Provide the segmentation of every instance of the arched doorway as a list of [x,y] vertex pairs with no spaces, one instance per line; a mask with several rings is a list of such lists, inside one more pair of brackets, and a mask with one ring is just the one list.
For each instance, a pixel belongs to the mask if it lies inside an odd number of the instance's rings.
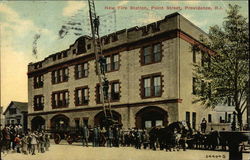
[[[104,127],[103,121],[104,123],[105,116],[103,111],[102,111],[100,112],[99,113],[95,115],[94,120],[94,124],[96,125],[100,125],[101,128]],[[119,122],[121,125],[121,116],[118,112],[114,111],[112,111],[112,115],[114,119],[115,120]]]
[[150,128],[156,126],[161,126],[159,125],[166,126],[168,123],[168,113],[164,110],[158,107],[154,106],[148,106],[150,107],[146,107],[137,112],[136,115],[135,120],[136,118],[136,127],[139,128]]
[[61,115],[57,115],[52,118],[51,119],[51,128],[56,129],[60,129],[67,128],[69,126],[69,122],[70,120],[67,116],[60,114]]
[[45,119],[40,116],[36,116],[38,117],[34,117],[31,121],[31,130],[33,131],[38,130],[41,131],[39,130],[44,130],[45,128]]

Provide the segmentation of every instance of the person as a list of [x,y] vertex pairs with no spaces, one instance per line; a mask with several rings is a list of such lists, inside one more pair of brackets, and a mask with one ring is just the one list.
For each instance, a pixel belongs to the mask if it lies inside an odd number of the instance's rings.
[[107,100],[108,98],[109,84],[109,80],[108,82],[107,78],[102,79],[104,80],[103,85],[103,89],[104,99]]
[[23,136],[23,138],[21,139],[21,143],[22,153],[27,154],[28,152],[27,153],[28,143],[28,136],[27,135]]
[[40,147],[40,152],[43,153],[45,152],[45,137],[44,133],[40,133],[39,135]]
[[138,128],[136,128],[135,135],[135,148],[137,149],[141,149],[141,144],[142,138],[141,137],[141,133]]
[[46,151],[48,151],[50,146],[50,142],[48,134],[45,134],[45,147]]
[[88,141],[89,135],[89,131],[88,127],[84,124],[83,129],[82,131],[84,132],[82,132],[83,134],[82,140],[83,146],[87,146],[88,148]]
[[99,16],[97,16],[94,20],[94,27],[96,34],[100,35],[99,34],[99,27],[100,23]]
[[147,131],[147,130],[144,129],[142,133],[142,137],[143,147],[145,150],[148,146],[149,142],[149,135]]
[[114,145],[115,147],[119,147],[119,142],[120,134],[120,130],[118,126],[115,126],[113,130],[114,140]]
[[110,126],[107,130],[107,138],[108,136],[107,145],[108,147],[112,147],[113,145],[113,130]]
[[20,135],[17,135],[14,140],[17,151],[17,153],[21,153],[20,150],[20,146],[21,140]]
[[99,140],[100,134],[100,130],[98,126],[95,126],[93,130],[93,147],[99,147]]
[[37,136],[34,132],[32,133],[31,134],[31,145],[32,155],[35,155],[35,149],[38,143],[37,142]]
[[207,126],[207,122],[205,118],[204,117],[201,123],[201,132],[204,133],[205,133]]
[[100,65],[100,70],[103,75],[105,72],[106,63],[106,59],[103,55],[101,56],[100,56],[98,61]]

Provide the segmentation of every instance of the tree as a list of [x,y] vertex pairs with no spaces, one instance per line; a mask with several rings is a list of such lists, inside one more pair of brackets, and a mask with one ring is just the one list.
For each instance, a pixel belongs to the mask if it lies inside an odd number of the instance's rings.
[[[203,46],[198,44],[193,45],[192,49],[194,53],[195,52],[201,53],[201,64],[197,63],[194,64],[194,74],[195,78],[200,84],[197,90],[196,97],[198,98],[193,102],[200,102],[207,107],[212,107],[213,109],[216,105],[225,103],[228,97],[232,98],[235,104],[235,111],[237,115],[237,122],[241,130],[242,128],[242,115],[245,111],[247,106],[247,99],[249,92],[249,36],[247,19],[240,14],[239,11],[240,7],[237,5],[229,5],[229,9],[227,10],[227,14],[221,28],[217,25],[210,27],[208,35],[208,38],[201,37],[200,41],[204,44]],[[203,48],[208,48],[215,52],[205,53]]]

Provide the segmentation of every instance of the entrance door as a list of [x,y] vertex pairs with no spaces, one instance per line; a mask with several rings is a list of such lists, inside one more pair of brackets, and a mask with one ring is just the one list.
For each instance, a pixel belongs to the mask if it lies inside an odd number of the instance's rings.
[[156,126],[166,126],[168,121],[167,122],[168,116],[167,112],[162,109],[161,108],[152,106],[153,107],[146,107],[140,110],[136,115],[136,127],[139,128],[150,128]]
[[63,129],[68,127],[69,125],[69,118],[67,116],[63,115],[58,115],[54,116],[51,120],[51,128],[59,130],[57,129]]
[[38,130],[38,131],[46,129],[45,128],[45,119],[41,118],[43,117],[38,116],[34,118],[33,118],[31,122],[31,130],[34,131]]

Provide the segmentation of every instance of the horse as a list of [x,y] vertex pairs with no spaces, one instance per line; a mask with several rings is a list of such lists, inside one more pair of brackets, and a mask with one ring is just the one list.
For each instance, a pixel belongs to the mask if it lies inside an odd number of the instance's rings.
[[174,122],[172,123],[166,127],[162,128],[159,129],[157,135],[158,141],[160,145],[160,149],[163,150],[165,147],[166,151],[171,151],[172,147],[174,151],[175,149],[179,150],[181,144],[180,144],[182,136],[182,131],[184,126],[183,125],[181,122]]

